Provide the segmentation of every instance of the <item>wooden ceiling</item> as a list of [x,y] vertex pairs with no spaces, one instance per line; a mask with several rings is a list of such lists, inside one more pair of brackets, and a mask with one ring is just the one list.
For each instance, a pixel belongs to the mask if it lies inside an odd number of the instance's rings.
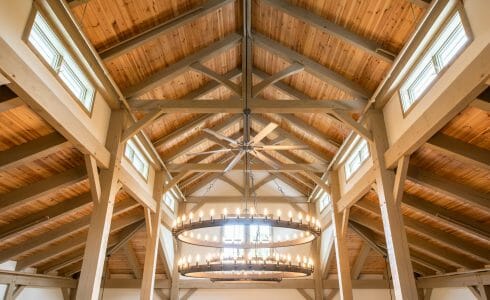
[[[405,44],[426,11],[423,1],[383,0],[338,1],[332,0],[298,1],[252,0],[252,28],[254,35],[252,46],[254,84],[288,67],[298,59],[305,69],[264,89],[258,96],[269,101],[289,99],[312,99],[344,102],[353,99],[365,102],[386,75],[394,58]],[[132,104],[150,99],[215,99],[227,101],[235,95],[230,89],[189,66],[196,61],[236,84],[241,84],[242,47],[241,43],[242,19],[241,2],[226,0],[195,1],[105,0],[73,1],[72,10],[85,34],[104,60],[107,70]],[[3,85],[0,102],[0,262],[10,259],[17,260],[20,266],[35,266],[40,272],[57,271],[63,275],[73,275],[79,271],[92,204],[88,200],[89,188],[85,173],[83,155]],[[405,193],[402,206],[415,271],[424,274],[453,271],[460,268],[475,269],[488,265],[490,258],[486,250],[490,245],[490,163],[489,112],[479,107],[468,107],[411,156],[409,176],[405,183]],[[186,153],[220,149],[220,145],[200,129],[209,127],[234,139],[243,138],[243,117],[239,114],[167,113],[154,120],[145,130],[164,162],[168,164],[227,162],[231,159],[225,154],[193,156]],[[291,114],[252,114],[252,137],[271,121],[280,126],[265,138],[264,144],[276,143],[306,145],[308,150],[274,151],[266,153],[271,162],[328,164],[352,129],[351,125],[327,113],[301,113]],[[108,266],[110,274],[131,274],[136,278],[144,260],[143,208],[123,191],[118,195],[109,244],[113,251]],[[370,192],[351,209],[351,229],[348,236],[352,264],[366,256],[361,273],[383,273],[385,269],[384,254],[386,250],[375,192]],[[188,197],[221,174],[193,172],[182,177],[178,188]],[[307,197],[317,184],[304,172],[273,175]],[[454,143],[481,155],[473,157],[450,148]],[[18,160],[3,160],[7,153],[21,153]],[[333,33],[321,24],[331,24],[341,28]],[[160,261],[157,273],[165,277],[163,267]],[[369,246],[368,254],[362,255],[364,244]],[[331,264],[329,273],[336,273],[335,264]],[[359,118],[358,111],[348,117]],[[138,112],[137,116],[142,119],[146,113]],[[129,243],[121,237],[131,236]]]

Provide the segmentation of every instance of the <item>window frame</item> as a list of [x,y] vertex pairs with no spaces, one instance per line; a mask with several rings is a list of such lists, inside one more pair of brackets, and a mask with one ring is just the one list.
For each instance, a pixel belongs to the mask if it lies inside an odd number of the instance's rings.
[[[266,242],[273,242],[273,230],[272,226],[268,225],[244,225],[228,224],[223,227],[222,232],[222,240],[224,244],[235,245],[239,245],[244,243],[248,241],[251,243],[255,243],[252,237],[252,233],[251,226],[262,226],[262,227],[266,226],[268,230],[268,238]],[[253,252],[255,256],[262,257],[264,253],[269,258],[272,254],[272,249],[265,247],[260,247],[260,243],[257,243],[257,247],[255,248],[246,249],[238,247],[228,247],[224,246],[222,249],[222,252],[225,258],[230,258],[229,254],[232,253],[232,256],[239,256],[249,255]],[[225,241],[226,228],[234,227],[237,226],[242,228],[241,243],[235,243],[236,236],[233,236],[232,241],[228,242]],[[260,227],[256,228],[261,229]],[[236,235],[236,232],[233,233]]]
[[[175,213],[175,208],[176,200],[171,192],[172,191],[167,191],[167,192],[163,194],[163,199],[162,199],[166,206],[174,213]],[[167,198],[173,199],[171,200],[173,205],[172,206],[167,203]]]
[[[34,4],[32,8],[26,25],[23,34],[22,39],[27,46],[46,68],[56,79],[66,91],[87,115],[91,118],[94,110],[96,98],[98,91],[91,77],[72,49],[66,41],[66,38],[54,24],[47,14],[42,8],[35,4]],[[52,45],[58,54],[57,62],[55,66],[51,65],[44,57],[43,55],[30,40],[30,35],[34,27],[37,14],[41,17],[58,40],[59,43],[65,52],[64,55],[57,49],[55,45]],[[91,92],[90,101],[90,109],[84,105],[86,99],[80,99],[62,79],[60,70],[63,64],[64,60],[66,65],[75,75],[82,85],[86,81],[85,85],[86,93]],[[85,78],[79,78],[70,63],[76,65],[81,74]],[[54,44],[49,39],[48,40],[49,44]],[[66,57],[70,57],[67,61]]]
[[[404,76],[397,90],[401,112],[404,119],[412,110],[413,110],[420,101],[431,89],[445,73],[454,62],[466,50],[473,40],[473,36],[466,13],[461,5],[457,5],[448,15],[437,30],[433,37],[428,42],[424,50],[417,58],[415,62]],[[465,43],[453,56],[444,67],[438,69],[436,64],[434,64],[434,68],[436,71],[436,76],[427,86],[423,92],[415,99],[407,109],[404,108],[404,102],[402,92],[402,87],[412,74],[414,70],[418,68],[421,61],[426,58],[436,41],[447,27],[449,23],[456,14],[459,14],[464,31],[468,39]],[[431,61],[435,60],[434,59],[433,55],[430,60]]]
[[[134,141],[134,138],[132,138],[127,140],[124,147],[124,151],[123,155],[124,157],[136,171],[144,180],[146,182],[148,182],[150,170],[150,165],[151,167],[150,161],[143,151],[142,151],[141,147],[138,142]],[[133,162],[126,154],[126,150],[129,144],[130,143],[134,144],[135,148],[144,159],[145,160],[147,165],[146,172],[146,176],[140,172]],[[133,150],[133,151],[136,156],[136,151]]]
[[[329,205],[331,202],[331,198],[330,194],[325,191],[324,190],[321,194],[321,195],[318,200],[319,201],[319,205],[320,213],[324,211]],[[328,203],[327,203],[322,206],[322,204],[324,199],[328,199]]]
[[[354,174],[358,172],[359,170],[369,158],[371,155],[370,151],[369,144],[366,139],[359,138],[357,142],[356,141],[356,145],[350,153],[346,160],[345,160],[343,168],[344,169],[345,181],[347,182],[352,178]],[[353,159],[356,156],[360,153],[364,145],[366,146],[367,152],[367,156],[361,159],[357,168],[349,173],[347,170],[349,164]]]

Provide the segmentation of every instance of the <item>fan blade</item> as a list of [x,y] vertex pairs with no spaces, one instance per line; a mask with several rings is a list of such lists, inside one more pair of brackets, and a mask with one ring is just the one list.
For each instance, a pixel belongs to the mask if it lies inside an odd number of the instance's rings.
[[256,150],[298,150],[303,150],[310,149],[306,146],[298,145],[263,145],[265,146],[260,146],[256,147]]
[[240,151],[233,159],[224,170],[223,173],[225,173],[231,170],[240,162],[241,158],[245,155],[245,151]]
[[218,149],[220,150],[206,151],[201,152],[187,153],[186,155],[190,156],[195,155],[203,155],[219,153],[234,151],[231,149]]
[[256,144],[263,140],[264,138],[278,127],[278,124],[271,122],[266,126],[252,139],[252,143]]
[[202,130],[212,135],[221,140],[225,140],[229,142],[230,144],[234,145],[238,145],[238,143],[234,140],[222,134],[206,128]]

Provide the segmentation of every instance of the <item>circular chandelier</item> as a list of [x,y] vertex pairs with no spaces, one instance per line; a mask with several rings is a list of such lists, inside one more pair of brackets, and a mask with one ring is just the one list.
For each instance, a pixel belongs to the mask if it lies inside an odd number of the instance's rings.
[[274,256],[262,257],[258,256],[244,257],[223,257],[223,254],[219,255],[207,255],[205,260],[201,261],[200,255],[196,255],[195,260],[190,256],[179,259],[178,264],[178,270],[180,274],[187,277],[200,278],[207,278],[213,281],[280,281],[285,278],[295,278],[308,276],[313,273],[313,261],[309,258],[297,256],[294,264],[291,259],[291,255],[280,255],[276,253]]
[[[201,246],[219,248],[237,248],[248,249],[260,247],[261,248],[274,248],[294,246],[311,242],[321,234],[321,225],[319,221],[309,215],[303,216],[301,212],[297,214],[297,218],[293,218],[293,213],[289,210],[287,218],[281,219],[282,211],[277,209],[276,215],[270,214],[266,208],[262,214],[256,214],[254,208],[252,208],[244,214],[240,214],[240,208],[235,209],[235,214],[229,215],[226,207],[219,216],[215,218],[215,212],[212,208],[209,212],[209,218],[204,218],[204,212],[200,211],[196,220],[194,217],[194,213],[184,214],[176,219],[173,224],[172,233],[179,240],[186,243]],[[223,240],[220,240],[217,235],[201,232],[201,229],[207,229],[215,227],[221,227],[227,225],[268,225],[272,228],[280,228],[289,229],[290,233],[282,235],[276,235],[275,239],[265,242],[257,241],[245,243],[227,243]]]
[[[303,212],[295,212],[290,211],[283,217],[281,209],[272,214],[266,207],[262,213],[258,213],[256,193],[254,186],[254,176],[250,169],[249,151],[243,151],[242,155],[237,155],[225,169],[224,173],[232,169],[242,156],[245,156],[244,174],[248,188],[248,179],[251,183],[252,196],[249,200],[249,193],[244,193],[242,210],[238,207],[230,215],[228,207],[217,213],[216,209],[210,209],[206,215],[202,210],[178,216],[172,225],[172,234],[178,240],[190,245],[218,248],[221,254],[208,254],[203,261],[198,253],[193,261],[191,256],[183,256],[178,261],[178,272],[183,276],[197,278],[207,278],[213,281],[280,281],[285,278],[297,278],[311,275],[313,271],[313,263],[311,259],[297,255],[296,260],[292,260],[291,255],[279,254],[273,249],[299,245],[311,242],[321,235],[321,224],[318,220]],[[249,114],[244,110],[244,144],[249,142]],[[284,197],[286,195],[274,178],[273,180],[279,190]],[[204,194],[205,194],[215,185],[212,181]],[[217,138],[222,136],[218,133],[213,133]],[[230,257],[230,249],[235,253]],[[230,140],[223,136],[222,139]]]

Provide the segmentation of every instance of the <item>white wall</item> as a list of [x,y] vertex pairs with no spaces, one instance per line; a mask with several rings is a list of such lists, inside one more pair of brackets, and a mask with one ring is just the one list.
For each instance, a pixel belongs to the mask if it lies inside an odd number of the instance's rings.
[[470,292],[468,288],[440,288],[436,289],[433,289],[430,300],[476,300],[476,299],[472,293]]
[[[256,300],[267,299],[296,300],[304,300],[303,296],[296,290],[292,289],[246,289],[222,289],[218,290],[206,289],[199,289],[188,299],[193,300],[227,300],[231,299],[236,300],[248,300],[252,299]],[[185,291],[181,291],[181,295],[184,295]]]
[[[464,2],[464,10],[468,18],[474,39],[455,61],[440,76],[428,90],[424,96],[414,104],[408,114],[403,115],[398,93],[394,93],[383,109],[384,116],[387,132],[388,140],[391,147],[402,142],[407,138],[407,134],[419,130],[423,131],[424,127],[430,128],[438,122],[446,124],[448,120],[440,120],[431,117],[451,112],[454,107],[471,92],[476,85],[488,74],[488,60],[478,58],[488,52],[488,47],[490,39],[490,18],[486,15],[490,8],[490,0],[473,0]],[[393,163],[393,157],[398,153],[392,153],[386,157],[388,164]],[[485,61],[473,66],[474,60]],[[420,127],[414,128],[414,123],[421,123]],[[413,151],[420,145],[413,145]],[[400,151],[400,149],[395,149],[394,152]],[[445,113],[436,114],[437,111]]]
[[17,300],[30,300],[34,299],[39,300],[63,300],[63,296],[60,288],[25,288],[19,295],[16,299]]

